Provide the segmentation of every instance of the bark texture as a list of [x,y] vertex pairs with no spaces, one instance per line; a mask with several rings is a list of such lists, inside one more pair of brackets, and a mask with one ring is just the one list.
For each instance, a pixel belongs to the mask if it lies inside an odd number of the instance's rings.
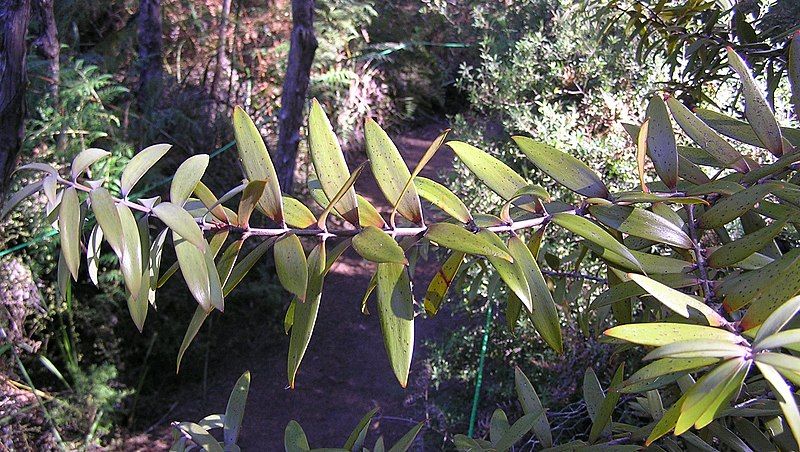
[[162,49],[162,25],[160,0],[140,0],[140,4],[137,33],[139,50],[140,78],[138,93],[140,105],[143,109],[149,107],[158,100],[161,87],[163,72],[161,61]]
[[57,27],[53,8],[54,4],[54,0],[34,0],[32,5],[39,22],[40,26],[39,34],[34,43],[38,54],[47,61],[48,72],[49,76],[49,90],[53,98],[53,102],[58,102],[60,76],[60,46]]
[[292,189],[298,144],[300,139],[299,131],[302,124],[302,116],[309,84],[311,67],[317,46],[313,25],[314,11],[314,0],[292,0],[292,17],[293,23],[286,75],[284,80],[279,117],[279,135],[276,156],[277,166],[276,170],[282,190],[286,193],[291,193]]
[[30,20],[30,0],[0,0],[0,207],[6,198],[10,177],[15,168],[24,136],[24,126],[25,104],[24,99],[27,80],[26,75],[26,43],[25,38]]
[[211,89],[211,95],[214,99],[218,99],[218,87],[221,81],[223,69],[228,64],[226,52],[226,41],[228,25],[228,20],[231,7],[231,0],[223,0],[218,31],[218,45],[216,53],[216,64]]

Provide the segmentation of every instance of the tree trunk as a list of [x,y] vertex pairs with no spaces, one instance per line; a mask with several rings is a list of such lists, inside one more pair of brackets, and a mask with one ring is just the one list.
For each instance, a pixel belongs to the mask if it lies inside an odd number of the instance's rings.
[[54,4],[54,0],[33,0],[33,8],[38,18],[40,25],[39,35],[34,43],[38,54],[47,61],[48,72],[50,77],[49,86],[49,90],[55,104],[58,106],[60,74],[60,67],[59,63],[60,55],[60,46],[57,27],[53,9]]
[[0,0],[0,207],[4,202],[11,174],[14,170],[24,137],[25,91],[27,81],[26,72],[26,43],[25,39],[30,20],[30,0]]
[[138,89],[139,105],[144,110],[153,107],[160,97],[162,78],[161,54],[162,50],[162,26],[160,0],[140,0],[140,4],[137,33],[139,49],[140,81]]
[[217,94],[218,87],[222,74],[223,67],[226,65],[226,39],[228,24],[228,19],[230,12],[231,4],[231,0],[223,0],[219,26],[218,31],[218,44],[216,56],[216,64],[211,89],[211,95],[213,99],[218,99]]
[[317,45],[313,26],[314,0],[292,0],[292,12],[293,26],[291,34],[291,42],[281,101],[281,110],[279,114],[279,136],[276,155],[277,167],[277,173],[282,190],[286,193],[291,193],[292,189],[298,144],[300,139],[299,131],[302,123],[302,115],[309,83],[311,67]]

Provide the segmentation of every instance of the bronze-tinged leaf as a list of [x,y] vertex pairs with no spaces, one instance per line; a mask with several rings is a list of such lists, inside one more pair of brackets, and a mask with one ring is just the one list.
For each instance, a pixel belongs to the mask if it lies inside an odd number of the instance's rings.
[[464,142],[455,141],[451,141],[446,144],[451,147],[461,161],[468,167],[470,171],[492,190],[506,200],[508,200],[517,192],[524,187],[528,185],[528,182],[513,170],[500,160],[477,148]]
[[550,146],[527,137],[516,136],[512,138],[524,153],[536,166],[562,185],[575,192],[587,197],[608,198],[609,194],[608,189],[599,177],[584,163],[572,156]]
[[258,203],[259,208],[270,218],[279,224],[283,224],[284,218],[281,192],[277,176],[271,159],[260,133],[252,120],[241,107],[237,106],[234,111],[233,118],[234,131],[239,157],[243,165],[245,174],[248,180],[253,181],[257,180],[266,181],[265,189]]
[[80,152],[73,160],[70,168],[72,179],[75,180],[92,165],[98,161],[110,155],[110,152],[97,148],[89,148]]
[[242,193],[242,194],[237,213],[239,225],[243,227],[249,227],[249,221],[253,211],[261,198],[262,197],[267,185],[267,181],[259,180],[254,180],[249,182]]
[[395,263],[403,265],[407,265],[408,261],[405,256],[403,250],[391,236],[379,228],[372,226],[368,226],[352,238],[352,245],[355,251],[365,259],[373,262],[382,263]]
[[80,245],[80,236],[82,219],[80,209],[80,203],[76,189],[72,187],[69,187],[64,190],[64,194],[60,205],[59,212],[58,222],[61,239],[61,252],[63,253],[65,262],[72,276],[73,280],[77,281],[81,258]]
[[306,298],[306,287],[308,276],[308,264],[303,247],[298,237],[294,234],[287,234],[276,241],[273,249],[276,269],[280,282],[285,289],[296,297],[303,303]]
[[[433,141],[420,159],[417,165],[411,174],[411,177],[406,182],[400,193],[404,196],[414,182],[414,180],[420,173],[441,147],[450,129],[446,129]],[[397,212],[397,207],[395,206],[390,215],[390,220],[391,224],[395,224],[394,219]]]
[[182,163],[175,172],[170,189],[170,202],[171,202],[181,207],[195,190],[198,183],[206,171],[209,161],[209,156],[206,154],[199,154],[191,157]]
[[[338,205],[342,199],[344,197],[352,190],[355,182],[365,166],[369,162],[364,162],[358,166],[339,189],[339,190],[334,196],[330,198],[330,203],[325,208],[318,218],[317,223],[318,228],[326,230],[327,217],[330,214],[334,207]],[[355,211],[356,220],[360,222],[360,218]],[[346,215],[342,216],[347,219]],[[351,223],[355,225],[359,223]]]
[[326,254],[325,243],[321,242],[310,252],[307,260],[308,264],[308,279],[306,287],[306,301],[302,303],[296,303],[293,318],[287,364],[289,386],[294,389],[297,372],[309,344],[313,331],[316,322],[325,274]]
[[406,183],[411,179],[411,175],[401,155],[396,146],[385,131],[372,119],[368,118],[365,125],[365,136],[367,153],[376,182],[390,204],[395,207],[400,214],[414,224],[420,224],[422,220],[422,212],[419,198],[413,185],[406,187]]
[[447,291],[453,282],[456,274],[457,274],[465,256],[464,252],[454,251],[450,255],[445,261],[434,276],[427,289],[423,304],[428,315],[433,316],[437,314],[446,295]]
[[[339,143],[326,114],[317,100],[313,99],[308,121],[309,137],[309,148],[314,167],[322,188],[328,199],[333,199],[349,178],[350,174]],[[354,225],[359,225],[358,206],[355,189],[349,187],[338,202],[333,203],[336,210],[349,222]]]
[[740,172],[745,173],[750,170],[750,166],[741,154],[711,128],[696,116],[677,99],[670,97],[666,102],[673,117],[684,132],[698,145],[710,155],[727,167],[732,168]]
[[468,209],[458,197],[447,188],[440,184],[432,180],[417,175],[414,180],[414,184],[418,191],[420,196],[457,220],[466,224],[470,223],[473,219]]
[[198,181],[194,189],[194,193],[206,208],[209,209],[215,218],[226,223],[230,221],[223,206],[219,202],[216,197],[207,186],[200,181]]
[[407,385],[408,377],[413,353],[414,335],[414,303],[410,279],[406,268],[403,264],[382,263],[377,266],[377,303],[384,343],[393,370],[398,381],[404,389]]
[[197,224],[192,216],[183,208],[168,202],[163,202],[153,207],[153,214],[157,217],[172,230],[179,235],[198,248],[201,252],[205,252],[208,247],[208,245],[203,236],[203,232]]
[[656,172],[668,188],[674,191],[677,187],[678,175],[678,160],[677,145],[666,105],[659,94],[654,94],[647,107],[648,126],[646,132],[647,152],[653,162]]
[[776,119],[766,100],[758,88],[746,64],[741,58],[730,46],[726,50],[729,64],[738,75],[742,84],[742,90],[745,101],[745,116],[764,147],[776,156],[781,156],[783,152],[783,141],[781,131]]
[[782,232],[787,220],[781,220],[748,234],[737,240],[723,245],[712,252],[708,259],[708,264],[712,267],[716,268],[734,265],[767,246],[772,243],[774,238]]
[[512,262],[513,258],[504,250],[493,245],[484,238],[468,231],[462,227],[454,224],[446,223],[436,223],[429,227],[425,237],[441,246],[470,254],[499,257]]
[[596,219],[607,226],[623,233],[663,243],[685,249],[690,249],[694,246],[688,235],[680,228],[666,219],[652,212],[640,208],[616,205],[595,205],[588,209]]
[[123,197],[127,197],[133,188],[152,166],[156,164],[166,153],[172,146],[168,144],[157,144],[148,147],[140,151],[128,162],[121,176],[120,183],[120,190]]

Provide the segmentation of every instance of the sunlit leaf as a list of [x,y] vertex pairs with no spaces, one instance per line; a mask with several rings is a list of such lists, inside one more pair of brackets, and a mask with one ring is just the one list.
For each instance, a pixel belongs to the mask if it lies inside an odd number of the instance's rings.
[[383,129],[369,117],[366,121],[364,134],[366,143],[366,150],[376,182],[386,198],[392,206],[396,207],[398,212],[404,217],[413,223],[418,224],[422,222],[422,212],[419,198],[413,185],[406,188],[406,184],[411,178],[411,174],[406,165],[396,146]]
[[177,425],[177,427],[191,437],[192,441],[196,443],[202,450],[210,452],[223,452],[224,450],[217,440],[206,430],[198,424],[190,422],[182,422]]
[[723,329],[699,325],[662,322],[663,323],[644,323],[620,325],[604,331],[604,335],[620,339],[637,344],[652,346],[661,346],[680,341],[695,339],[707,339],[725,341],[734,344],[740,343],[743,339],[736,334]]
[[306,300],[306,287],[308,276],[308,264],[303,247],[298,237],[294,234],[286,234],[275,242],[273,251],[276,269],[279,279],[282,285],[286,290],[294,295],[302,302]]
[[181,272],[192,295],[204,310],[209,311],[212,307],[223,311],[223,294],[218,274],[212,258],[208,251],[202,251],[192,244],[173,231],[173,241]]
[[242,163],[247,179],[251,181],[266,181],[265,188],[258,204],[263,213],[276,222],[282,224],[284,220],[282,198],[278,179],[271,159],[260,133],[252,120],[242,108],[237,106],[234,110],[233,117],[234,134],[236,140],[239,158]]
[[782,304],[770,314],[761,326],[754,340],[754,346],[759,347],[759,342],[776,333],[786,326],[800,310],[800,296],[796,296]]
[[410,279],[406,268],[403,264],[385,263],[380,263],[376,274],[377,288],[377,304],[385,347],[395,375],[402,387],[406,387],[413,353],[414,335],[414,303]]
[[446,144],[452,148],[458,157],[469,169],[472,173],[492,190],[506,200],[508,200],[518,191],[529,184],[520,175],[498,159],[483,151],[473,146],[463,142],[457,141],[451,141]]
[[736,357],[745,357],[749,352],[749,348],[728,342],[710,339],[694,339],[692,340],[680,341],[662,346],[652,351],[645,356],[644,360],[654,360],[666,358],[682,359],[699,358],[716,358],[720,359]]
[[756,361],[756,365],[767,380],[775,393],[786,422],[789,426],[796,443],[800,444],[800,414],[794,394],[791,388],[781,376],[779,372],[767,364]]
[[121,176],[120,183],[120,190],[123,197],[127,197],[133,188],[152,166],[156,164],[166,153],[173,146],[168,144],[157,144],[148,147],[138,152],[127,164]]
[[[308,119],[309,147],[312,161],[323,190],[328,199],[333,199],[351,176],[339,143],[326,114],[317,100],[313,99]],[[338,202],[334,202],[335,209],[349,222],[355,225],[359,224],[359,219],[355,189],[349,187]]]
[[588,197],[607,198],[609,194],[608,189],[599,177],[584,163],[572,156],[550,146],[527,137],[516,136],[511,137],[529,159],[540,169],[558,182],[571,190]]
[[288,452],[302,452],[310,450],[309,444],[306,435],[300,425],[296,421],[292,420],[287,424],[284,437],[285,451]]
[[740,322],[745,331],[760,325],[783,304],[791,298],[800,293],[800,259],[794,259],[791,264],[782,269],[775,275],[773,283],[762,286],[756,294],[750,301],[750,306]]
[[245,410],[245,406],[250,384],[250,372],[246,371],[237,381],[229,397],[224,417],[224,441],[226,445],[236,444]]
[[[530,313],[532,309],[531,293],[528,284],[527,276],[520,262],[515,260],[511,261],[493,256],[487,256],[488,259],[506,285],[522,302]],[[495,233],[488,230],[481,230],[477,235],[505,253],[511,254],[505,243]]]
[[[364,162],[356,168],[335,194],[334,196],[330,197],[330,203],[328,204],[320,215],[317,221],[317,226],[321,229],[326,229],[327,218],[333,209],[333,207],[339,205],[341,199],[351,192],[356,180],[365,166],[369,162]],[[348,214],[358,222],[351,224],[356,225],[360,223],[360,218],[358,215],[357,211],[353,210]],[[347,213],[341,215],[349,221]]]
[[552,220],[554,223],[622,257],[636,267],[641,269],[641,265],[631,252],[624,245],[619,242],[609,233],[589,220],[574,214],[564,213],[553,214]]
[[[420,173],[441,147],[450,129],[446,129],[433,141],[420,159],[414,170],[412,172],[409,179],[405,183],[400,196],[404,196],[409,189],[414,184],[414,180]],[[394,224],[394,220],[397,210],[397,206],[395,206],[390,215],[391,223]]]
[[734,265],[769,245],[776,236],[780,234],[786,224],[786,220],[780,220],[768,226],[746,235],[739,239],[723,245],[715,250],[708,258],[708,264],[712,267],[721,267]]
[[302,203],[296,199],[284,194],[283,199],[285,223],[291,227],[304,229],[316,223],[316,218],[310,210]]
[[708,322],[710,326],[722,326],[728,323],[724,318],[711,308],[701,301],[693,297],[643,275],[633,274],[628,274],[628,277],[654,297],[664,305],[673,311],[686,318],[690,316],[690,309],[698,311]]
[[120,259],[121,268],[126,285],[129,292],[129,309],[135,323],[141,332],[148,305],[147,299],[141,300],[141,288],[143,276],[143,266],[141,242],[138,225],[130,208],[121,203],[116,205],[116,209],[121,226],[122,252]]
[[779,185],[772,183],[765,183],[752,186],[726,197],[722,198],[714,205],[703,213],[698,222],[698,226],[704,229],[713,229],[721,227],[739,217],[748,211],[771,191],[776,189]]
[[688,271],[692,268],[692,263],[670,257],[630,250],[629,251],[636,259],[639,265],[634,264],[630,260],[591,242],[584,242],[592,251],[600,257],[612,263],[625,269],[642,272],[642,270],[647,274],[651,275],[656,274],[676,274]]
[[445,261],[434,276],[427,289],[423,304],[428,315],[432,316],[437,314],[440,307],[465,257],[465,253],[457,251],[453,251]]
[[417,175],[414,180],[414,184],[418,191],[420,196],[454,218],[463,223],[468,223],[472,221],[472,217],[468,209],[458,197],[447,188],[440,184],[432,180]]
[[352,245],[354,250],[365,259],[373,262],[384,263],[394,263],[407,265],[408,261],[405,256],[403,250],[390,235],[374,226],[368,226],[352,238]]
[[93,164],[111,154],[110,152],[97,148],[89,148],[82,151],[73,159],[70,170],[72,178],[74,181]]
[[172,180],[170,191],[170,201],[178,206],[182,206],[193,192],[195,192],[195,188],[205,172],[209,163],[209,156],[206,154],[199,154],[191,157],[183,162],[176,171]]
[[665,358],[659,359],[650,363],[636,371],[630,378],[623,383],[622,392],[630,392],[625,388],[642,382],[655,379],[662,376],[693,371],[700,369],[719,362],[719,358],[707,357],[701,358]]
[[592,215],[603,224],[624,233],[686,249],[691,249],[694,245],[688,235],[680,228],[671,222],[653,212],[636,207],[613,205],[595,205],[588,208]]
[[80,249],[81,245],[80,236],[82,225],[82,221],[80,209],[80,201],[76,189],[72,187],[69,187],[64,190],[64,194],[60,206],[58,220],[61,243],[61,252],[63,253],[65,262],[69,269],[73,279],[77,281],[81,258],[81,253]]
[[87,264],[89,276],[94,285],[98,287],[98,271],[100,263],[101,251],[101,246],[103,238],[103,233],[98,223],[93,228],[90,234],[89,239],[86,245],[87,260]]
[[261,180],[254,180],[249,182],[242,193],[242,194],[237,213],[239,225],[243,227],[249,227],[249,220],[257,204],[262,197],[268,182]]
[[646,134],[647,140],[647,152],[653,162],[656,171],[661,179],[672,191],[676,189],[678,178],[678,160],[677,147],[667,107],[660,95],[654,94],[647,107],[648,126]]
[[325,243],[321,242],[309,253],[307,261],[308,265],[308,278],[306,286],[306,302],[296,304],[294,314],[290,340],[287,366],[289,385],[294,388],[297,371],[309,344],[315,325],[322,293],[326,262],[326,248]]
[[636,157],[638,174],[641,188],[643,192],[649,192],[649,188],[646,184],[645,179],[645,158],[647,151],[647,137],[649,126],[649,119],[646,119],[642,124],[636,141],[637,147]]
[[512,262],[512,257],[502,249],[493,245],[484,238],[468,231],[462,227],[454,224],[446,223],[436,223],[429,227],[426,234],[427,238],[441,246],[470,254],[499,257]]

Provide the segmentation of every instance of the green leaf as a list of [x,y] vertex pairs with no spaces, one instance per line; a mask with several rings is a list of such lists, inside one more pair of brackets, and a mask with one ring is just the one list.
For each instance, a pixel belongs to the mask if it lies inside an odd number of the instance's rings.
[[774,312],[789,299],[800,293],[800,259],[794,259],[792,264],[781,270],[774,279],[778,284],[766,285],[750,300],[750,307],[739,323],[745,331],[760,325]]
[[594,442],[600,437],[601,433],[610,434],[610,428],[608,428],[611,422],[611,417],[614,409],[619,401],[621,395],[616,388],[623,382],[624,368],[624,361],[617,369],[612,379],[608,392],[601,403],[597,412],[590,432],[589,441]]
[[746,64],[741,58],[731,47],[726,47],[728,63],[738,75],[742,84],[742,90],[745,101],[745,116],[765,148],[776,156],[781,156],[783,152],[783,142],[780,128],[766,100],[758,88]]
[[653,162],[656,172],[669,189],[676,190],[678,180],[678,158],[677,147],[667,107],[660,95],[654,94],[647,107],[648,126],[647,131],[647,152]]
[[191,157],[182,163],[175,172],[170,189],[170,201],[178,206],[182,206],[194,191],[198,183],[206,171],[209,161],[209,156],[206,154],[199,154]]
[[549,422],[547,418],[545,410],[538,396],[526,375],[517,367],[515,367],[515,387],[518,398],[525,414],[532,414],[541,413],[533,427],[533,431],[536,436],[544,447],[552,447],[553,440]]
[[446,144],[451,147],[461,161],[468,167],[470,171],[492,190],[506,200],[510,200],[516,192],[529,184],[522,177],[500,160],[481,150],[473,146],[463,142],[457,141],[451,141]]
[[641,269],[641,265],[631,252],[624,245],[619,242],[609,233],[589,220],[574,214],[566,213],[558,213],[552,216],[552,221],[556,224],[622,257],[636,267]]
[[467,224],[472,221],[472,217],[468,209],[458,197],[447,188],[440,184],[432,180],[417,175],[414,180],[414,185],[418,191],[419,195],[434,205],[460,222]]
[[284,217],[286,224],[291,227],[304,229],[315,224],[317,220],[311,211],[306,206],[296,199],[290,196],[284,195],[283,200]]
[[386,263],[380,263],[376,274],[377,286],[377,303],[384,343],[393,371],[401,386],[406,388],[413,353],[414,335],[414,303],[410,280],[406,267],[402,264]]
[[647,151],[647,136],[649,132],[649,118],[645,119],[640,128],[636,141],[637,146],[636,155],[637,167],[640,184],[642,191],[649,192],[649,189],[645,181],[645,158]]
[[279,183],[272,161],[260,133],[252,120],[241,107],[234,108],[233,120],[234,132],[239,158],[243,165],[245,174],[248,180],[253,181],[257,180],[266,181],[266,186],[258,204],[263,213],[276,222],[280,224],[284,222],[282,199]]
[[686,318],[690,316],[689,308],[700,312],[708,322],[710,326],[719,326],[726,325],[729,323],[714,310],[701,301],[693,297],[643,275],[633,274],[628,274],[627,276],[668,308]]
[[493,412],[490,422],[490,438],[491,442],[496,443],[500,440],[501,436],[510,428],[509,422],[505,413],[502,409],[498,408]]
[[755,347],[758,347],[760,342],[778,332],[787,325],[800,310],[800,296],[796,296],[782,304],[770,314],[761,326],[753,342]]
[[711,267],[720,268],[718,267],[732,266],[771,244],[776,236],[780,234],[786,224],[786,220],[784,219],[750,233],[737,240],[723,245],[715,250],[708,258],[708,263]]
[[531,304],[526,306],[536,329],[545,341],[558,353],[563,353],[562,338],[558,313],[552,296],[536,261],[530,250],[518,236],[511,236],[508,241],[508,248],[516,263],[523,270],[531,295]]
[[673,430],[681,412],[681,407],[686,398],[685,394],[680,398],[666,411],[662,417],[654,427],[645,442],[645,445],[650,446],[655,441]]
[[[528,285],[526,274],[519,262],[515,260],[511,262],[504,259],[492,256],[487,256],[488,259],[506,285],[522,302],[530,313],[532,309],[532,305],[530,289]],[[511,254],[506,246],[503,242],[495,233],[488,230],[481,230],[476,236],[483,238],[489,243],[506,253]]]
[[122,231],[122,254],[120,258],[121,269],[129,294],[128,306],[132,317],[138,329],[142,330],[147,310],[147,299],[142,299],[143,260],[141,242],[138,225],[132,211],[125,204],[117,204],[116,208]]
[[[375,207],[365,198],[361,195],[357,193],[358,213],[360,226],[364,227],[370,225],[380,228],[384,228],[385,222]],[[309,177],[308,184],[309,191],[314,199],[323,209],[328,207],[329,201],[323,190],[319,181],[313,177]],[[333,208],[332,213],[339,218],[343,218],[337,210]]]
[[698,197],[678,196],[668,193],[664,193],[624,192],[620,192],[613,195],[616,203],[624,204],[627,203],[656,203],[679,204],[708,204],[706,201]]
[[[414,180],[420,173],[441,147],[450,129],[446,129],[432,142],[421,158],[405,184],[398,197],[404,196],[414,182]],[[390,215],[391,224],[395,224],[394,220],[397,210],[397,206],[395,206]]]
[[148,147],[138,152],[127,164],[121,176],[120,183],[120,190],[123,197],[127,198],[133,188],[151,167],[157,163],[166,153],[172,146],[168,144],[157,144]]
[[637,344],[652,346],[661,346],[680,341],[695,339],[713,339],[737,344],[744,340],[738,335],[722,329],[698,325],[662,322],[664,323],[644,323],[620,325],[604,331],[604,335],[620,339]]
[[296,421],[292,420],[287,425],[284,436],[285,450],[287,452],[302,452],[311,450],[305,433],[300,425]]
[[652,362],[641,368],[622,384],[621,392],[629,392],[626,387],[667,375],[682,373],[698,370],[708,366],[719,362],[719,358],[706,357],[701,358],[663,358]]
[[202,252],[207,251],[208,245],[203,236],[203,233],[192,216],[183,208],[169,202],[162,202],[152,208],[153,213],[175,233],[194,245]]
[[511,137],[524,153],[536,166],[562,185],[586,197],[609,198],[608,189],[602,181],[586,164],[575,158],[550,146],[527,137],[516,136]]
[[779,185],[775,183],[766,183],[752,186],[719,200],[716,204],[703,213],[698,222],[699,227],[705,229],[713,229],[721,227],[739,217],[751,209],[771,191],[776,189]]
[[250,385],[250,372],[246,370],[237,381],[229,397],[224,417],[224,441],[226,445],[236,444],[245,410],[245,406]]
[[224,222],[229,222],[229,219],[223,206],[219,205],[219,202],[216,197],[205,184],[200,181],[195,184],[194,193],[201,201],[206,208],[218,219]]
[[272,246],[276,242],[276,237],[270,237],[262,242],[236,264],[231,271],[223,289],[223,295],[226,296],[237,286],[258,261]]
[[361,419],[356,427],[350,435],[344,445],[343,448],[348,450],[360,452],[363,448],[367,431],[370,423],[372,419],[379,409],[376,406]]
[[206,311],[202,306],[197,306],[190,322],[179,349],[176,362],[176,374],[179,373],[181,362],[184,355],[189,346],[201,328],[210,311]]
[[64,191],[59,210],[58,224],[61,237],[61,251],[72,276],[73,280],[77,281],[81,257],[80,244],[81,246],[80,237],[82,223],[80,203],[76,189],[72,187],[68,187]]
[[717,358],[719,359],[737,357],[743,357],[749,354],[749,348],[728,342],[711,339],[694,339],[690,340],[674,342],[663,346],[656,349],[646,355],[644,360],[653,360],[665,358],[683,359],[702,358]]
[[685,249],[690,249],[694,246],[688,235],[679,227],[662,217],[652,212],[640,208],[616,205],[595,205],[588,208],[596,219],[607,226],[627,234],[663,243]]
[[756,353],[754,360],[757,362],[771,366],[780,372],[783,376],[791,381],[796,385],[800,382],[800,358],[788,354],[768,352]]
[[302,244],[299,239],[295,234],[287,234],[276,240],[273,251],[276,269],[280,282],[285,289],[296,297],[303,303],[306,298],[306,287],[308,276],[308,264]]
[[686,399],[681,408],[681,414],[675,426],[675,434],[680,435],[693,426],[697,429],[704,428],[713,421],[716,416],[728,407],[730,400],[739,393],[750,366],[750,361],[742,358],[734,358],[723,363],[702,377],[687,393]]
[[223,452],[224,450],[212,435],[206,430],[198,424],[190,422],[181,422],[176,426],[181,430],[190,436],[193,441],[205,451],[212,452]]
[[757,270],[743,273],[725,278],[716,290],[717,293],[724,296],[723,305],[728,312],[732,312],[745,306],[750,303],[762,293],[767,293],[783,282],[789,276],[800,269],[800,249],[794,248],[775,261]]
[[181,272],[192,295],[204,310],[209,311],[212,307],[222,311],[224,307],[223,294],[219,277],[211,255],[208,250],[202,251],[173,231],[173,242]]
[[373,262],[384,263],[395,263],[404,265],[408,265],[408,261],[405,256],[403,250],[392,237],[382,230],[373,226],[368,226],[352,238],[352,245],[355,251],[365,259]]
[[[333,206],[337,206],[340,204],[340,200],[351,191],[356,180],[365,166],[369,162],[364,162],[358,166],[339,189],[339,190],[334,196],[330,198],[330,203],[328,204],[320,215],[317,221],[317,226],[321,229],[325,230],[326,228],[327,217],[333,209]],[[356,211],[350,211],[350,217],[355,216],[357,223],[350,223],[356,225],[360,223],[360,218]],[[342,216],[349,221],[348,214],[344,213]]]
[[487,241],[484,237],[472,233],[460,226],[448,223],[437,223],[430,226],[426,233],[426,237],[440,246],[470,254],[498,257],[510,261],[514,260],[508,253]]
[[420,224],[422,220],[422,212],[419,198],[413,185],[406,187],[407,182],[411,179],[411,175],[398,149],[383,129],[373,119],[367,118],[365,126],[365,132],[366,150],[376,182],[386,198],[399,213],[414,224]]
[[515,422],[495,445],[495,450],[499,452],[510,450],[520,439],[531,430],[536,423],[539,417],[542,416],[543,412],[536,413],[531,413],[523,416]]
[[389,449],[389,452],[406,452],[411,446],[413,442],[421,430],[424,425],[425,424],[421,422],[416,425],[408,432],[396,443]]
[[287,367],[288,371],[289,386],[293,389],[295,384],[296,375],[311,338],[315,324],[321,299],[326,263],[326,250],[325,243],[321,242],[310,252],[307,260],[308,264],[308,280],[306,286],[306,301],[302,303],[296,303],[290,341]]
[[423,304],[428,315],[432,316],[436,315],[445,297],[447,292],[460,268],[466,254],[458,251],[453,251],[434,276],[427,289]]
[[[221,284],[225,287],[235,264],[238,258],[239,253],[245,240],[239,239],[230,244],[223,253],[217,263],[217,270],[220,277]],[[225,295],[224,289],[223,294]]]
[[673,97],[669,97],[666,102],[668,107],[677,123],[691,139],[710,155],[727,167],[732,168],[740,172],[745,173],[749,171],[750,167],[742,155],[712,129],[698,118],[678,100]]
[[80,152],[73,160],[71,166],[71,175],[73,180],[75,180],[92,165],[98,161],[110,155],[111,153],[102,149],[96,148],[89,148]]
[[633,263],[629,260],[594,243],[588,242],[584,242],[587,247],[600,257],[616,265],[629,270],[639,271],[643,271],[648,274],[662,274],[662,275],[683,273],[691,270],[692,263],[670,257],[640,252],[633,250],[628,250],[636,259],[639,265]]
[[756,361],[756,365],[767,380],[777,396],[777,400],[784,415],[785,421],[789,426],[796,443],[800,444],[800,413],[795,398],[794,393],[791,388],[781,376],[779,372],[769,365]]
[[96,287],[99,285],[98,278],[98,271],[100,263],[101,251],[101,246],[103,238],[103,233],[99,224],[96,224],[93,228],[90,234],[89,239],[86,245],[87,255],[87,266],[90,279]]
[[[312,161],[323,190],[328,199],[333,199],[351,176],[337,138],[325,113],[317,100],[313,99],[308,121],[309,145]],[[349,222],[354,225],[359,224],[358,207],[355,190],[350,186],[338,202],[334,202],[335,209]]]
[[596,422],[601,405],[606,397],[597,377],[591,366],[585,372],[583,382],[583,396],[589,416],[593,423]]
[[[147,274],[143,275],[147,281],[149,277],[149,283],[148,298],[155,307],[155,292],[158,287],[158,280],[160,271],[163,249],[168,229],[162,229],[153,241],[149,253],[149,266]],[[147,221],[144,217],[142,221]],[[144,233],[147,234],[146,230]]]
[[284,332],[288,335],[290,331],[294,321],[294,313],[296,306],[299,301],[295,298],[293,298],[290,303],[285,314],[284,319]]
[[42,189],[45,180],[54,180],[54,179],[45,178],[44,180],[32,183],[24,187],[15,193],[7,200],[3,203],[2,210],[0,213],[0,220],[5,219],[8,214],[23,200]]

